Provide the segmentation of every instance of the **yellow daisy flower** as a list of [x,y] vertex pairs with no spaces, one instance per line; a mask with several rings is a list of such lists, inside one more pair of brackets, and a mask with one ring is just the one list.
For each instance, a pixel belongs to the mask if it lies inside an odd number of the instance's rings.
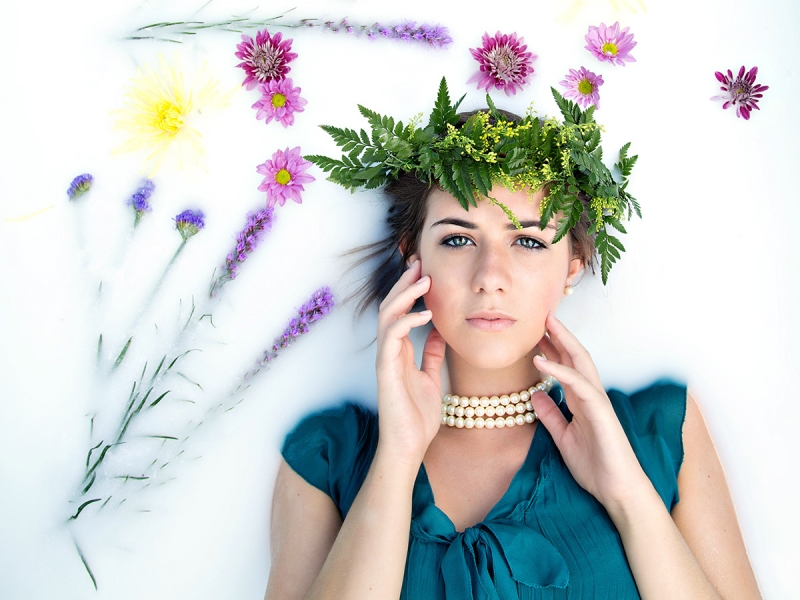
[[168,153],[173,154],[180,169],[187,162],[199,163],[204,153],[201,143],[201,134],[193,125],[196,116],[205,108],[212,106],[222,106],[228,104],[228,96],[219,93],[218,82],[204,75],[197,77],[200,84],[198,93],[186,83],[182,72],[174,65],[169,65],[163,56],[159,54],[159,68],[156,72],[147,65],[140,69],[125,91],[126,102],[124,108],[111,113],[116,116],[115,129],[125,130],[130,136],[115,152],[121,152],[145,150],[149,153],[146,160],[151,169],[149,176],[153,175],[161,166]]

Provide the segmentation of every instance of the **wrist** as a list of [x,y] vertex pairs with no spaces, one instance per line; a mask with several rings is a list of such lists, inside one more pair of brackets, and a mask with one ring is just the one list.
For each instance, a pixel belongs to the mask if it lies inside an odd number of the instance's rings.
[[621,533],[625,530],[636,526],[640,523],[652,519],[662,513],[669,514],[660,496],[647,476],[642,472],[643,478],[634,485],[629,486],[622,492],[602,502],[606,510],[617,528]]
[[373,462],[378,472],[382,474],[387,474],[394,478],[404,481],[410,481],[412,486],[415,481],[424,457],[424,454],[413,453],[402,451],[397,448],[389,442],[384,442],[379,439]]

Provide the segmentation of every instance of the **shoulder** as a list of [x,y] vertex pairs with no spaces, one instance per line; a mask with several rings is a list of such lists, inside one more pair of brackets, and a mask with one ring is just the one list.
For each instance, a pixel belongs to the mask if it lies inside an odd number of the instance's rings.
[[354,402],[347,401],[338,405],[317,411],[303,418],[286,436],[281,451],[286,463],[305,480],[331,497],[344,516],[347,512],[369,468],[377,444],[378,426],[376,413]]
[[677,478],[684,460],[684,450],[683,431],[687,413],[687,389],[685,385],[666,380],[659,380],[651,385],[633,392],[627,393],[614,389],[609,390],[608,394],[617,415],[643,468],[660,494],[667,507],[671,509],[678,502],[678,491]]

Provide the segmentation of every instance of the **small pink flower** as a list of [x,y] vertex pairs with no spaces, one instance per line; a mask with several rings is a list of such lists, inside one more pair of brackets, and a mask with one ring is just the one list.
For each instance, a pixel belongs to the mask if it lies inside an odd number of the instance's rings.
[[285,128],[294,124],[294,112],[303,112],[307,101],[300,97],[301,87],[294,87],[291,77],[280,80],[274,80],[258,85],[258,90],[263,96],[251,107],[258,110],[256,118],[260,119],[265,118],[265,123],[269,123],[274,119],[282,124]]
[[726,94],[712,97],[711,100],[726,100],[722,108],[726,109],[730,106],[736,106],[736,116],[749,121],[751,110],[760,110],[757,104],[759,100],[763,96],[762,92],[770,88],[759,84],[754,84],[758,70],[755,66],[746,73],[743,65],[738,72],[738,76],[734,77],[731,70],[727,70],[727,76],[720,72],[714,72],[719,82],[724,84],[720,89]]
[[601,76],[589,71],[585,67],[581,67],[579,71],[570,68],[567,78],[559,83],[567,88],[564,97],[574,99],[584,109],[591,105],[595,105],[599,109],[599,88],[604,82]]
[[590,26],[585,37],[587,44],[586,48],[599,60],[621,66],[625,66],[625,62],[635,62],[635,58],[631,56],[630,52],[637,44],[633,39],[633,34],[628,34],[629,28],[625,28],[620,31],[619,24],[617,21],[613,26],[607,27],[603,22],[599,27]]
[[272,159],[265,162],[257,167],[257,172],[265,176],[258,189],[267,193],[268,207],[272,207],[277,203],[282,207],[289,198],[298,203],[302,203],[300,192],[304,191],[303,184],[315,181],[314,177],[304,172],[313,164],[303,159],[300,151],[300,147],[296,147],[290,150],[287,146],[285,151],[278,150],[273,154]]
[[514,33],[508,35],[497,32],[492,38],[485,32],[482,38],[482,47],[470,50],[471,54],[480,65],[480,70],[470,78],[467,82],[478,82],[478,89],[484,88],[488,93],[493,87],[504,91],[508,95],[516,94],[517,90],[521,90],[523,85],[527,84],[534,72],[532,61],[537,57],[528,51],[523,38]]
[[297,57],[296,53],[290,52],[292,39],[283,40],[280,31],[273,36],[265,29],[256,33],[256,41],[243,33],[242,42],[237,45],[235,56],[243,61],[237,65],[245,71],[246,75],[243,85],[249,90],[253,89],[257,84],[275,80],[283,79],[290,70],[288,63]]

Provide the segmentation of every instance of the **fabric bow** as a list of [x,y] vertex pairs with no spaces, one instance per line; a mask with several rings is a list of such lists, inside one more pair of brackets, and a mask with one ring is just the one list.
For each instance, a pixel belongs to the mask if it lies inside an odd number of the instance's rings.
[[451,600],[509,600],[518,598],[517,583],[532,587],[548,587],[565,588],[569,581],[569,573],[566,563],[555,547],[537,531],[520,522],[504,519],[475,525],[458,534],[452,541],[442,560],[442,573],[445,585],[446,599]]

